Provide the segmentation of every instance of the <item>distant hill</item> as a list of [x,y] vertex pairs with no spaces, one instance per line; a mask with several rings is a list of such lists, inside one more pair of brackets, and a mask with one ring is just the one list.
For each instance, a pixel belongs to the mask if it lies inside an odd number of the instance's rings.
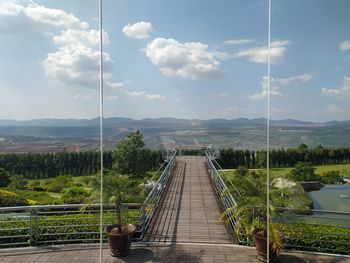
[[[207,120],[193,119],[161,118],[149,118],[138,120],[127,118],[114,117],[104,119],[104,136],[107,148],[115,148],[115,143],[130,132],[138,129],[144,134],[147,147],[153,148],[166,147],[180,147],[195,148],[210,144],[214,144],[223,147],[228,147],[257,149],[264,148],[266,144],[266,126],[267,120],[263,118],[249,119],[245,118],[229,119],[211,119]],[[83,150],[98,148],[99,132],[99,118],[91,119],[38,119],[25,121],[7,120],[0,120],[0,152],[9,152],[28,151],[38,146],[37,151],[45,151],[44,145],[50,145],[56,149],[68,149],[73,145],[78,145]],[[270,120],[270,139],[271,147],[293,147],[305,142],[309,147],[321,144],[325,146],[350,146],[350,121],[331,121],[323,123],[307,122],[292,119]]]
[[[266,125],[267,121],[265,118],[247,119],[248,118],[226,119],[211,119],[207,120],[193,119],[161,118],[148,118],[137,120],[130,118],[113,117],[104,119],[104,124],[108,126],[121,125],[134,125],[136,124],[149,126],[151,124],[156,126],[173,125],[204,125],[221,124],[225,125],[229,124],[234,125]],[[4,126],[47,127],[76,127],[99,126],[99,118],[94,118],[92,119],[36,119],[23,121],[0,119],[0,126]],[[321,123],[306,122],[292,119],[286,119],[284,120],[271,120],[269,125],[278,126],[301,126],[320,125]],[[350,124],[350,120],[348,121],[333,121],[322,123],[324,125],[342,124],[343,123]]]

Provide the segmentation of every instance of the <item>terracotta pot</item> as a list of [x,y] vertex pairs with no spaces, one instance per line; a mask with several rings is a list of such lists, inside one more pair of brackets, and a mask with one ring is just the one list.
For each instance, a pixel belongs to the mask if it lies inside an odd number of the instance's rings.
[[[256,250],[257,250],[258,258],[260,261],[267,262],[267,233],[266,229],[262,228],[256,228],[253,232]],[[269,262],[276,262],[277,260],[278,255],[277,251],[273,251],[272,249],[272,245],[270,242],[269,251]]]
[[106,228],[107,233],[108,237],[108,241],[109,245],[110,253],[113,257],[122,257],[128,255],[130,251],[130,248],[133,234],[136,229],[135,225],[129,224],[122,228],[122,233],[118,233],[117,226],[118,225],[111,225]]

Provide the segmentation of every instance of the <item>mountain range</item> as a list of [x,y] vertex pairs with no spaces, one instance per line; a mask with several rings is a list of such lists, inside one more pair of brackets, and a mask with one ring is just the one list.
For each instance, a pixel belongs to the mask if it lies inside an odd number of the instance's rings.
[[[104,119],[104,137],[107,148],[114,148],[116,143],[127,134],[137,129],[144,133],[146,145],[151,148],[168,147],[180,147],[195,148],[210,144],[214,144],[223,147],[228,147],[256,149],[264,148],[266,144],[266,128],[267,120],[263,118],[249,119],[245,118],[229,119],[211,119],[207,120],[193,119],[161,118],[149,118],[138,120],[127,118],[113,117]],[[83,150],[98,148],[99,130],[99,118],[91,119],[38,119],[22,121],[14,120],[0,120],[0,152],[26,152],[39,145],[38,151],[47,151],[41,145],[50,145],[55,148],[58,144],[63,146],[57,149],[61,150],[72,145],[80,145]],[[307,122],[291,119],[283,120],[270,120],[270,143],[272,147],[293,147],[303,143],[313,146],[320,144],[327,146],[350,146],[350,121]]]

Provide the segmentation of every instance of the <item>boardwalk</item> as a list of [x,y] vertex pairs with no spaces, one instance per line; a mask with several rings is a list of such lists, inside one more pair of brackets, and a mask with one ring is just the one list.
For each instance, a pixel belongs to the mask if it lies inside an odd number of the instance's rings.
[[155,214],[151,221],[150,226],[143,241],[167,242],[176,243],[181,242],[214,243],[221,244],[234,242],[233,236],[226,226],[218,221],[221,212],[219,203],[209,178],[205,162],[205,157],[197,156],[187,156],[183,157],[178,157],[175,170],[168,187],[166,194],[161,203],[160,208]]
[[[104,249],[104,263],[186,263],[260,263],[256,258],[256,253],[255,248],[245,247],[233,245],[225,245],[199,244],[191,243],[187,244],[165,245],[156,244],[156,246],[147,246],[142,244],[134,244],[129,256],[120,259],[112,258],[109,254],[108,249]],[[99,263],[99,250],[98,245],[74,245],[46,247],[15,249],[4,249],[0,250],[0,263],[42,263],[46,262],[51,263]],[[350,257],[290,251],[283,251],[279,261],[281,263],[350,263]]]

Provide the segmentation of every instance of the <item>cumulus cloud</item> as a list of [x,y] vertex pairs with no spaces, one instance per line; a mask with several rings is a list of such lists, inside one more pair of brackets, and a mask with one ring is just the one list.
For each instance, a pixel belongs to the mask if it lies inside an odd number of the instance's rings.
[[[61,34],[53,37],[53,40],[55,44],[64,46],[65,45],[87,45],[96,49],[99,47],[99,41],[100,43],[99,35],[99,31],[95,30],[84,30],[68,29],[66,30],[61,32]],[[109,44],[109,36],[107,32],[103,31],[103,38],[104,44]]]
[[322,93],[327,96],[331,96],[338,97],[343,98],[341,97],[346,97],[350,96],[350,77],[346,77],[346,75],[343,79],[343,83],[340,87],[336,88],[321,88]]
[[[235,57],[246,57],[251,61],[257,63],[267,63],[268,61],[268,48],[267,46],[263,46],[261,47],[257,47],[244,50],[240,51],[235,54]],[[281,40],[283,41],[275,41],[271,42],[270,49],[270,56],[271,62],[272,64],[276,64],[281,63],[284,57],[286,51],[286,47],[289,43],[289,41],[285,40]]]
[[[270,95],[273,96],[282,96],[283,94],[280,90],[281,87],[284,87],[292,84],[296,85],[299,83],[304,83],[309,81],[312,79],[312,75],[310,74],[305,73],[300,75],[294,76],[287,78],[283,78],[277,79],[271,78],[270,83]],[[261,82],[260,81],[261,87],[261,91],[250,96],[250,99],[255,100],[262,99],[268,96],[268,78],[267,76],[263,76]]]
[[157,66],[164,75],[170,77],[174,77],[174,76],[183,78],[196,79],[204,77],[208,77],[215,76],[221,73],[219,60],[225,59],[222,53],[208,51],[208,45],[198,42],[189,42],[181,43],[174,39],[156,38],[150,43],[145,48],[146,55],[155,66]]
[[48,8],[36,4],[32,1],[23,9],[24,14],[31,18],[35,21],[46,24],[61,27],[70,28],[83,29],[87,29],[89,26],[87,22],[82,21],[72,14],[59,9]]
[[326,113],[331,113],[329,114],[338,113],[344,113],[345,111],[337,106],[333,104],[331,104],[327,106],[325,110]]
[[127,36],[131,38],[140,39],[145,39],[150,37],[150,33],[154,31],[154,29],[151,23],[149,22],[142,21],[132,24],[127,24],[122,30],[123,33]]
[[151,100],[165,100],[166,98],[166,97],[159,94],[147,94],[143,91],[131,91],[133,92],[129,92],[128,95],[134,97],[141,97]]
[[340,43],[339,48],[341,51],[345,51],[350,50],[350,41],[344,41]]
[[[55,81],[70,85],[79,85],[90,88],[97,88],[99,81],[99,39],[99,31],[93,29],[89,29],[89,24],[81,20],[72,13],[68,13],[60,9],[49,8],[37,4],[33,1],[29,0],[7,0],[0,3],[0,22],[8,22],[15,21],[15,29],[10,22],[5,25],[10,25],[11,29],[20,31],[24,28],[40,26],[45,24],[45,30],[43,34],[51,39],[59,47],[56,51],[48,53],[46,58],[42,62],[46,76]],[[105,85],[116,90],[124,85],[115,81],[112,73],[113,69],[113,61],[108,53],[104,53],[104,73]],[[109,44],[109,37],[107,32],[103,32],[103,39],[105,44]],[[49,29],[62,29],[58,35],[53,34]],[[0,27],[0,33],[4,33],[1,26]]]
[[66,29],[70,28],[83,30],[88,28],[89,26],[87,22],[82,21],[75,16],[60,9],[48,8],[37,4],[33,1],[29,0],[5,0],[0,2],[0,33],[12,33],[13,34],[26,32],[27,30],[36,28],[44,25],[49,26],[61,27]]
[[230,39],[223,42],[224,45],[239,45],[251,43],[255,42],[255,40],[253,39]]

